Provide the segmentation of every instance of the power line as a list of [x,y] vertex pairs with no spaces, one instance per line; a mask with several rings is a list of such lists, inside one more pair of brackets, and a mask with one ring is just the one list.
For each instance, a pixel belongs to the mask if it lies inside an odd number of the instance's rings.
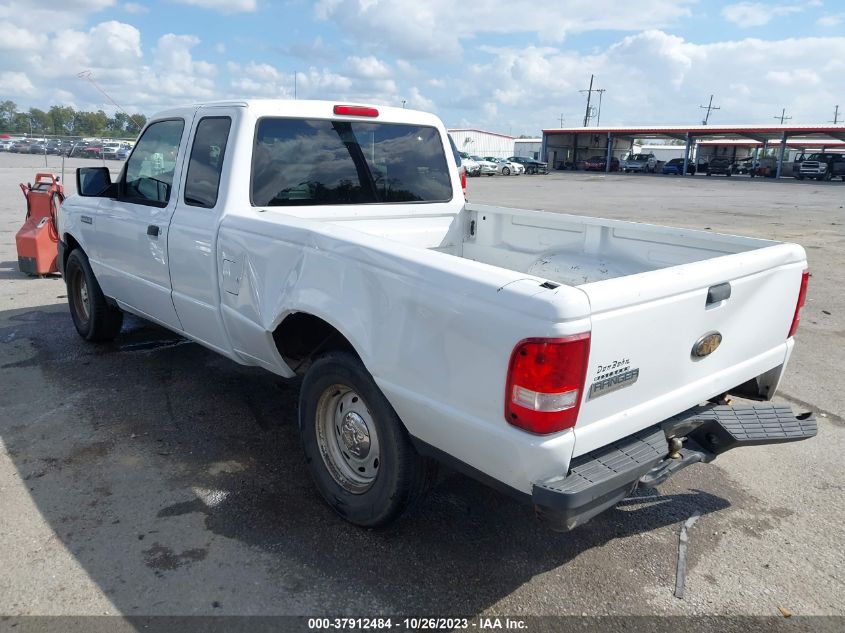
[[839,110],[839,104],[835,106],[834,116],[834,120],[828,122],[830,122],[836,124],[840,123],[839,122],[838,118]]
[[785,112],[785,108],[782,109],[782,113],[780,116],[776,115],[772,118],[777,119],[779,119],[781,124],[784,124],[785,121],[793,119],[792,118],[792,116],[786,116]]
[[119,110],[124,113],[140,132],[143,126],[131,115],[116,102],[103,88],[99,86],[93,78],[92,71],[86,70],[77,74],[77,78],[86,79],[100,92]]
[[702,121],[703,125],[708,125],[709,117],[712,111],[722,109],[718,106],[713,106],[712,104],[714,95],[711,94],[710,97],[709,102],[707,106],[700,105],[699,108],[706,110],[706,114],[704,120]]

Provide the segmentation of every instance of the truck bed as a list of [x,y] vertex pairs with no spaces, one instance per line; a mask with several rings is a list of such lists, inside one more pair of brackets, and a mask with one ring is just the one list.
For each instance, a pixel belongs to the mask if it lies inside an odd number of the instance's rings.
[[468,204],[460,215],[419,215],[379,217],[326,217],[326,219],[372,234],[398,241],[409,246],[436,250],[451,255],[522,273],[569,286],[575,286],[622,277],[754,250],[775,245],[773,241],[631,222],[483,205]]
[[[806,260],[802,247],[773,241],[637,223],[470,204],[458,216],[410,216],[398,218],[333,218],[355,228],[409,245],[518,272],[550,289],[548,300],[564,302],[568,292],[582,291],[589,299],[591,340],[590,357],[584,397],[576,428],[576,456],[628,435],[756,378],[759,398],[772,398],[793,345],[788,336]],[[634,370],[638,375],[635,382],[593,397],[588,391],[593,383]],[[691,358],[691,350],[698,339],[712,331],[720,334],[723,342],[716,352],[704,359]],[[710,301],[713,288],[728,289],[728,297]],[[566,328],[565,319],[556,326]]]

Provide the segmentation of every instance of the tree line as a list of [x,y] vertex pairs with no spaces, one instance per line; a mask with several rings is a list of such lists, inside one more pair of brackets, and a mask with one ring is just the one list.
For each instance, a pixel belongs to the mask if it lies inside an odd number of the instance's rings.
[[27,111],[19,111],[17,105],[11,100],[0,101],[0,132],[10,134],[25,134],[35,136],[55,135],[60,136],[132,137],[136,137],[146,122],[146,116],[139,113],[128,115],[122,112],[117,112],[112,116],[108,116],[103,110],[93,111],[76,111],[73,107],[53,105],[46,111],[36,108],[31,108]]

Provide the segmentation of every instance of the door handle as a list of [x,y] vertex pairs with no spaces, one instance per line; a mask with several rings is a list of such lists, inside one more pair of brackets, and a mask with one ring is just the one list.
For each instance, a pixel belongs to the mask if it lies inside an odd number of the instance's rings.
[[149,225],[147,228],[147,235],[150,236],[155,237],[159,236],[160,232],[160,230],[159,226],[153,225]]

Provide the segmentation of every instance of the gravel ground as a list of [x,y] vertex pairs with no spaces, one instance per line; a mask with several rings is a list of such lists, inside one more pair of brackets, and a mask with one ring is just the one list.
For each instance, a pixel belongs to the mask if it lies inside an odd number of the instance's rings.
[[[845,512],[841,456],[845,447],[845,404],[842,387],[845,298],[844,187],[841,183],[778,182],[733,178],[561,174],[470,180],[472,201],[630,219],[796,241],[806,246],[814,274],[795,353],[781,395],[795,405],[821,412],[819,437],[799,444],[744,449],[723,455],[712,465],[690,467],[655,491],[647,490],[569,534],[551,534],[536,523],[531,510],[465,477],[446,474],[432,495],[409,516],[388,531],[364,531],[343,523],[319,499],[306,473],[295,427],[297,385],[261,371],[242,367],[143,321],[128,318],[118,342],[98,347],[83,343],[72,328],[61,280],[23,277],[17,270],[14,238],[26,208],[16,183],[32,179],[44,158],[0,154],[0,517],[0,615],[426,614],[599,615],[704,614],[779,615],[778,606],[800,615],[845,615],[842,528]],[[703,515],[690,532],[689,569],[684,600],[673,598],[679,525],[697,510]]]

